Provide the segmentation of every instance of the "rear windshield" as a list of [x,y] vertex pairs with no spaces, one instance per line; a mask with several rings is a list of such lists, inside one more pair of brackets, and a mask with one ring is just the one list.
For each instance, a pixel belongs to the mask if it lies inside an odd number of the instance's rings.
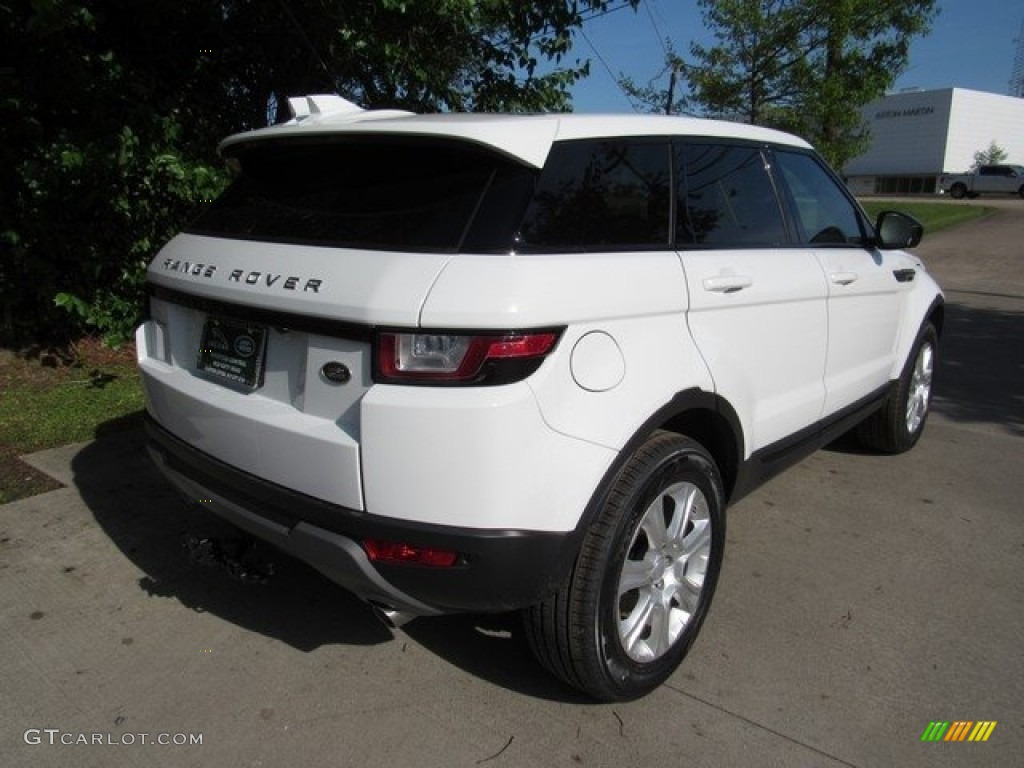
[[467,145],[441,141],[390,141],[377,138],[330,143],[266,143],[249,147],[239,154],[242,172],[227,189],[189,228],[188,232],[225,237],[344,247],[440,251],[507,249],[530,196],[537,171],[517,164],[498,154]]

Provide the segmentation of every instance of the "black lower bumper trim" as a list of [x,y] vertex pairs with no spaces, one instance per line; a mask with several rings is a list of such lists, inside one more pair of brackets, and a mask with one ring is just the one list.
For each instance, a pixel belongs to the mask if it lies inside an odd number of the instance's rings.
[[[462,528],[402,521],[339,506],[293,491],[240,470],[206,454],[167,431],[147,415],[146,426],[150,452],[165,475],[187,494],[224,502],[203,505],[247,531],[274,544],[309,564],[363,598],[417,614],[472,611],[489,612],[510,610],[534,604],[556,590],[569,573],[578,551],[578,532],[559,533]],[[459,564],[449,568],[370,563],[359,542],[372,538],[460,552]]]

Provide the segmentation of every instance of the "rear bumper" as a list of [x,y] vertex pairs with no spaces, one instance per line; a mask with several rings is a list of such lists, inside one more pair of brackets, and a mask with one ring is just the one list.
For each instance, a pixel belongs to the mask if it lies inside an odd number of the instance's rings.
[[[410,614],[421,615],[468,611],[506,611],[534,604],[556,590],[569,573],[577,553],[580,531],[550,532],[457,528],[386,518],[332,504],[294,491],[239,470],[192,447],[147,417],[146,424],[150,453],[162,473],[185,494],[228,521],[305,562],[364,600]],[[459,564],[449,568],[371,563],[360,542],[372,538],[460,552]]]

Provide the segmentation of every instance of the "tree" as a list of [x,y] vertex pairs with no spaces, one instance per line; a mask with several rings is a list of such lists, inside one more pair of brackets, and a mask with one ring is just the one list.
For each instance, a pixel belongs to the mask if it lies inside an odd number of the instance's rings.
[[[46,336],[85,320],[101,330],[124,336],[138,313],[143,267],[152,250],[219,188],[224,177],[203,129],[211,120],[198,113],[208,102],[189,104],[205,81],[205,66],[195,46],[177,46],[172,32],[191,28],[198,37],[217,19],[198,3],[144,4],[134,15],[126,3],[36,0],[0,6],[0,47],[4,52],[3,89],[0,99],[0,151],[5,172],[0,180],[0,301],[3,329]],[[63,292],[63,305],[74,312],[73,316],[55,306],[55,298]]]
[[705,23],[712,31],[717,44],[709,48],[694,43],[691,47],[692,63],[687,70],[692,88],[692,101],[716,116],[738,119],[754,124],[777,124],[786,109],[796,106],[806,79],[807,63],[805,45],[815,23],[804,3],[787,0],[699,0]]
[[568,86],[587,73],[587,61],[567,61],[573,33],[589,14],[604,11],[612,0],[348,0],[344,3],[321,0],[178,0],[172,3],[129,0],[14,0],[0,5],[0,154],[5,172],[0,180],[0,333],[49,334],[77,332],[81,321],[113,337],[123,337],[139,313],[145,264],[159,245],[188,222],[227,180],[214,149],[225,134],[267,124],[268,105],[302,93],[337,92],[368,107],[393,107],[421,111],[458,110],[540,111],[569,109]]
[[[824,155],[838,169],[866,148],[868,136],[859,113],[860,107],[885,93],[907,65],[911,39],[928,32],[936,13],[935,0],[808,0],[810,14],[820,20],[819,46],[808,48],[809,66],[802,69],[805,124],[804,134],[820,147]],[[809,44],[815,40],[813,31],[808,38]]]
[[984,165],[994,165],[1003,163],[1007,159],[1008,155],[1006,150],[997,144],[995,140],[992,140],[988,148],[983,150],[979,150],[974,153],[974,168]]
[[[715,39],[713,46],[690,45],[690,61],[681,67],[690,87],[685,103],[702,114],[768,126],[799,133],[815,143],[832,164],[839,167],[862,150],[867,139],[858,108],[884,93],[906,65],[910,40],[927,32],[936,13],[934,0],[699,0],[703,18]],[[655,112],[664,104],[664,92],[651,87],[633,94]]]
[[[274,93],[279,100],[296,93],[337,92],[367,108],[399,108],[417,111],[514,111],[567,110],[569,86],[590,70],[587,61],[565,62],[572,45],[572,35],[588,15],[601,12],[614,4],[611,0],[544,0],[528,3],[511,0],[361,0],[331,4],[318,0],[283,0],[275,4],[250,0],[228,0],[224,4],[226,19],[221,40],[239,91],[251,97],[248,111],[254,123],[263,118],[267,94]],[[260,41],[260,56],[254,59],[250,46],[238,51],[238,41]]]

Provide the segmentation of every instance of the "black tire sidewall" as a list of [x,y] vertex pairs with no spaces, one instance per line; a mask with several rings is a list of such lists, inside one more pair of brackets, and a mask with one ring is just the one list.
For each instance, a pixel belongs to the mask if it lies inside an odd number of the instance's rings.
[[[938,338],[934,327],[929,322],[921,330],[915,342],[900,379],[898,394],[895,402],[896,412],[889,415],[894,421],[894,426],[897,437],[897,448],[901,451],[907,450],[915,445],[923,433],[931,408],[934,391],[935,362],[937,358],[938,346]],[[932,382],[925,413],[916,430],[912,431],[907,427],[906,414],[914,371],[922,349],[927,343],[932,346],[933,361]]]
[[[618,526],[612,538],[596,607],[596,645],[609,686],[616,692],[616,698],[632,698],[649,692],[665,681],[679,665],[697,636],[711,603],[723,559],[725,532],[724,495],[718,473],[712,460],[699,445],[681,438],[675,443],[666,442],[662,459],[638,481],[623,506],[629,512],[620,515]],[[695,613],[671,649],[658,659],[648,663],[639,663],[630,658],[623,647],[618,635],[618,584],[625,557],[639,523],[650,504],[665,488],[679,482],[690,482],[699,488],[707,500],[712,529],[711,551],[704,583]]]

